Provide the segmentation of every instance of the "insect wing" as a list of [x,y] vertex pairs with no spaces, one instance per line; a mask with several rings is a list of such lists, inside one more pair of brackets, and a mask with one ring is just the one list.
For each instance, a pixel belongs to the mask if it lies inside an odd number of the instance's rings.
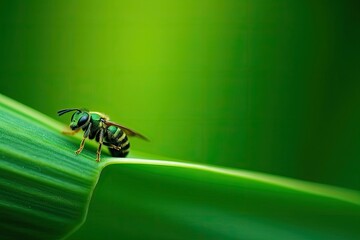
[[141,134],[134,131],[126,127],[121,125],[114,122],[109,121],[105,121],[105,124],[109,126],[115,126],[120,128],[129,136],[139,137],[140,138],[144,140],[148,141],[150,140],[146,138],[146,137]]

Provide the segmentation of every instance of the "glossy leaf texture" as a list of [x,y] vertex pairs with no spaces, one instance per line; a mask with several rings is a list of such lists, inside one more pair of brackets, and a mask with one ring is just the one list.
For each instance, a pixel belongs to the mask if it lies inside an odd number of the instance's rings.
[[0,95],[0,219],[0,239],[57,239],[62,238],[78,228],[84,220],[91,195],[99,176],[102,167],[94,161],[93,156],[86,149],[81,156],[77,156],[73,153],[76,148],[76,142],[70,138],[61,134],[62,126],[53,120],[12,100]]

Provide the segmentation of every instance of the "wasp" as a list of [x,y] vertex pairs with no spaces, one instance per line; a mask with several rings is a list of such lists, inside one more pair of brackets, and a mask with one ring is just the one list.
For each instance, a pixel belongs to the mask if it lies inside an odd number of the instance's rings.
[[109,121],[109,117],[104,114],[98,112],[94,112],[88,111],[84,109],[72,108],[60,110],[56,113],[60,116],[67,113],[75,111],[72,116],[70,126],[71,132],[64,132],[64,134],[73,135],[78,132],[82,129],[84,132],[82,140],[79,149],[75,151],[76,155],[80,154],[83,149],[87,138],[91,139],[95,139],[99,144],[97,151],[96,161],[99,162],[100,160],[102,145],[108,146],[110,152],[113,157],[126,157],[129,152],[130,144],[127,136],[134,136],[149,141],[146,137],[128,128],[114,122]]

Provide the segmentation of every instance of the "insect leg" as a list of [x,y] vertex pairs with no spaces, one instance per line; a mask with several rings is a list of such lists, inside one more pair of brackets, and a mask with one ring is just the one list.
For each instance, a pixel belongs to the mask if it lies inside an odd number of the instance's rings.
[[97,156],[96,161],[99,162],[100,160],[101,150],[103,142],[104,132],[103,128],[101,128],[99,134],[99,144],[97,152]]
[[121,150],[121,146],[117,146],[113,144],[107,142],[103,142],[103,145],[108,146],[110,148],[117,150]]
[[86,138],[89,136],[91,127],[91,123],[90,122],[83,136],[83,138],[80,145],[79,149],[76,151],[75,152],[77,155],[80,154],[84,147]]

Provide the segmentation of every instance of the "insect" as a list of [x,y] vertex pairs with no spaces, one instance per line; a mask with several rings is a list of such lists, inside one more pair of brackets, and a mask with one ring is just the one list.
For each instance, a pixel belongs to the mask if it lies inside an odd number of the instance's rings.
[[84,133],[79,149],[75,151],[76,155],[80,154],[83,149],[87,138],[91,139],[95,139],[99,144],[97,151],[97,155],[96,160],[98,163],[100,161],[101,151],[102,145],[108,146],[110,152],[113,157],[125,157],[129,153],[130,145],[129,141],[127,136],[135,136],[148,141],[148,139],[142,135],[128,128],[114,122],[109,121],[109,118],[104,114],[98,112],[94,112],[88,111],[84,109],[72,108],[60,110],[56,113],[60,116],[67,113],[75,111],[71,118],[70,127],[73,132],[64,132],[64,134],[73,135],[78,132],[82,129]]

